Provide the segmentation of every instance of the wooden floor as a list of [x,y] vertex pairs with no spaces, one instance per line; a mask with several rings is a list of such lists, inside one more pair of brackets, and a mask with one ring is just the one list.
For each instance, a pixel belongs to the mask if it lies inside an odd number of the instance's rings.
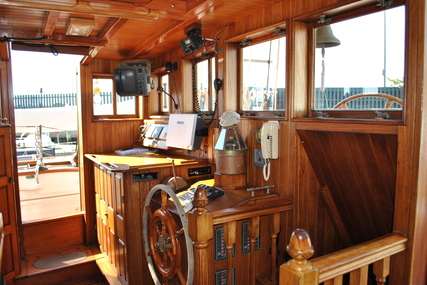
[[[21,275],[16,278],[14,284],[17,285],[55,285],[59,284],[64,285],[116,285],[121,283],[115,278],[107,264],[105,257],[99,250],[97,246],[82,246],[75,246],[49,252],[45,252],[41,254],[31,255],[21,262]],[[69,253],[74,251],[81,251],[87,253],[87,258],[79,262],[50,269],[38,269],[33,266],[35,262],[41,259],[59,254]],[[107,279],[112,281],[107,281]]]

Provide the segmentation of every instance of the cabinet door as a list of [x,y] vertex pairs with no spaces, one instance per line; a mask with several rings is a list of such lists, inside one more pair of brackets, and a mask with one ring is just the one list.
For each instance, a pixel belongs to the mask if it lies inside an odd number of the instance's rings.
[[5,236],[3,254],[3,258],[1,266],[1,269],[6,276],[7,280],[10,280],[20,273],[18,239],[17,230],[16,204],[13,185],[13,161],[11,153],[11,134],[10,125],[0,125],[0,212],[2,212],[3,218]]
[[100,250],[108,256],[110,264],[115,267],[116,262],[115,257],[115,242],[114,217],[112,183],[112,173],[108,171],[102,166],[95,166],[94,170],[96,206],[96,215],[98,232],[98,241],[100,245]]
[[116,237],[115,245],[117,250],[116,253],[117,254],[116,258],[118,273],[119,278],[123,284],[127,284],[128,280],[127,269],[127,259],[126,242],[125,219],[125,213],[124,202],[125,198],[123,178],[123,173],[114,173],[113,179],[114,183],[113,185],[114,201],[114,217]]

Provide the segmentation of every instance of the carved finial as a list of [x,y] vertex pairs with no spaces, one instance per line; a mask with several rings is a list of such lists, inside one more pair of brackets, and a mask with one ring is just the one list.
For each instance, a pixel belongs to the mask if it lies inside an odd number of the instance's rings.
[[286,263],[295,270],[303,272],[313,269],[311,263],[307,260],[312,257],[314,253],[313,247],[311,243],[311,240],[307,232],[303,229],[296,229],[292,234],[287,249],[288,254],[293,258]]
[[209,202],[209,200],[205,189],[200,187],[198,187],[194,194],[194,197],[192,203],[197,209],[196,212],[200,213],[201,214],[206,212],[208,211],[204,208]]

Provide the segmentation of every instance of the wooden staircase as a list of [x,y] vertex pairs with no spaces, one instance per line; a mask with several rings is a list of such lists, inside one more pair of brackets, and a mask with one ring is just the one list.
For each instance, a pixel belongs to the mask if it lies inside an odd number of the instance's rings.
[[[35,285],[39,284],[48,285],[55,285],[59,284],[64,285],[99,285],[110,284],[98,265],[105,263],[104,256],[99,250],[97,246],[89,246],[79,245],[52,251],[27,256],[25,260],[21,261],[21,266],[22,270],[21,275],[15,278],[14,283],[16,285]],[[38,269],[33,266],[36,261],[48,257],[53,256],[59,253],[66,253],[74,251],[82,251],[87,254],[87,258],[79,262],[49,269]]]

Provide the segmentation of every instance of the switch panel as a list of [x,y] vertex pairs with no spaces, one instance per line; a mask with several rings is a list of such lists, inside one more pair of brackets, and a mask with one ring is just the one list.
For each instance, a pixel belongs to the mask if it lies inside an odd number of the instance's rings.
[[[248,222],[243,222],[242,225],[242,254],[250,253],[251,252],[251,248],[250,239],[248,235]],[[255,245],[255,250],[259,250],[260,248],[260,241],[259,236],[256,240]]]
[[231,283],[228,283],[227,280],[227,270],[225,269],[216,271],[215,274],[215,285],[226,285],[228,284],[235,285],[235,268],[233,265],[232,270],[232,278]]
[[189,177],[203,175],[208,175],[212,173],[211,167],[209,166],[205,167],[193,168],[188,169],[188,175]]
[[215,248],[215,261],[218,261],[227,259],[227,250],[226,245],[224,239],[224,227],[217,227],[219,228],[215,228],[214,240]]

